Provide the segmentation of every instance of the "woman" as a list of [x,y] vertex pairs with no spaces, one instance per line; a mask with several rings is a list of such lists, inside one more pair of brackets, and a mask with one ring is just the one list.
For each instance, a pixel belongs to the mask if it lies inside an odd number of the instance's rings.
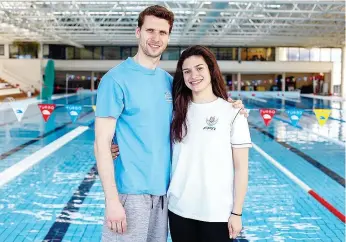
[[222,76],[214,55],[206,48],[202,46],[191,46],[183,52],[178,62],[176,71],[173,81],[173,107],[174,115],[171,127],[171,136],[173,147],[173,158],[171,183],[168,192],[169,225],[173,242],[218,242],[229,241],[240,233],[242,226],[241,214],[248,183],[248,152],[251,142],[247,119],[239,113],[240,109],[235,109],[227,100],[227,94]]

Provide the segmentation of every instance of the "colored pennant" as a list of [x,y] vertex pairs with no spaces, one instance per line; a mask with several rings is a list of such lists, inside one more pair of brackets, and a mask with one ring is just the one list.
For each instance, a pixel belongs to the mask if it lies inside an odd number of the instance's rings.
[[331,111],[330,109],[315,109],[313,110],[315,114],[317,119],[320,126],[323,126],[327,121],[330,115]]
[[263,119],[266,126],[270,125],[269,124],[273,118],[276,112],[276,110],[274,109],[260,109],[260,113]]
[[55,104],[38,104],[38,106],[40,110],[42,115],[45,122],[47,122],[54,110],[56,106]]
[[293,126],[296,126],[298,123],[304,111],[299,109],[288,109],[287,111],[286,109],[287,114],[289,117]]
[[95,113],[96,111],[96,105],[92,105],[92,108]]
[[78,118],[78,117],[82,110],[82,106],[78,105],[66,105],[65,107],[67,110],[71,118],[72,122],[75,122]]
[[21,122],[21,121],[28,106],[28,104],[19,102],[10,102],[11,107],[15,114],[18,121]]
[[248,114],[250,114],[251,109],[245,109]]

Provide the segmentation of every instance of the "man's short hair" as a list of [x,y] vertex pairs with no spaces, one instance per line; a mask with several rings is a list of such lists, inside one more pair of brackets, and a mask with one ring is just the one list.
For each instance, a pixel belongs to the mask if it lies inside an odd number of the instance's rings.
[[166,8],[162,6],[157,5],[153,5],[153,6],[148,7],[142,11],[139,15],[138,22],[138,27],[141,28],[144,22],[145,16],[154,16],[158,18],[167,20],[170,26],[169,31],[170,34],[171,32],[174,21],[174,14]]

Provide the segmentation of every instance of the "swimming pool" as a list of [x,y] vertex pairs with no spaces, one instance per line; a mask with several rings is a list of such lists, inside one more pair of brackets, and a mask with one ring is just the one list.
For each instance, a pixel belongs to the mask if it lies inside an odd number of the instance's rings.
[[[345,152],[346,130],[345,103],[309,98],[292,99],[280,97],[274,98],[243,97],[244,104],[251,110],[248,120],[254,145],[250,152],[249,186],[243,214],[244,230],[238,241],[344,241],[345,233],[345,224],[338,217],[338,211],[345,215]],[[0,177],[6,178],[6,182],[0,180],[0,241],[100,241],[104,207],[102,187],[97,175],[92,145],[94,138],[94,115],[92,106],[95,102],[95,95],[91,93],[82,93],[53,100],[57,106],[48,121],[44,122],[36,103],[29,105],[20,124],[11,109],[6,109],[6,104],[0,105]],[[324,127],[319,125],[313,112],[313,108],[325,108],[332,109],[331,115]],[[292,125],[286,113],[289,108],[297,108],[305,110],[297,126]],[[67,104],[82,105],[83,109],[77,121],[73,123],[65,108]],[[275,108],[277,112],[268,127],[265,125],[259,112],[260,108]]]

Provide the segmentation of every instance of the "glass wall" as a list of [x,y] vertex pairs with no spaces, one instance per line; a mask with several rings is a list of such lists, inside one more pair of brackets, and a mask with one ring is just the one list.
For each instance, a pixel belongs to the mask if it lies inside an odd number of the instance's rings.
[[244,61],[275,61],[275,49],[274,47],[271,47],[267,48],[242,48],[241,51],[241,60]]
[[[136,46],[85,46],[85,48],[77,48],[72,46],[54,45],[49,45],[49,54],[44,56],[44,58],[74,60],[72,59],[95,60],[123,60],[131,56],[133,56],[137,53],[138,47]],[[268,48],[249,48],[227,47],[208,47],[213,53],[218,60],[229,60],[236,61],[240,58],[244,61],[275,61],[275,48],[272,47]],[[178,60],[183,50],[187,48],[186,46],[169,46],[162,55],[161,60]],[[241,52],[241,57],[237,55],[240,48]]]
[[[65,46],[59,45],[44,45],[44,52],[43,57],[46,58],[50,57],[54,59],[66,59],[67,54],[66,56]],[[71,49],[72,51],[74,50],[72,49]]]
[[112,46],[105,46],[104,48],[103,46],[103,51],[102,58],[100,59],[111,60],[117,60],[121,59],[121,54],[120,47]]
[[318,48],[314,48],[310,49],[310,61],[320,61],[320,49]]
[[288,55],[287,59],[293,61],[299,61],[299,56],[300,58],[299,52],[299,48],[289,48],[288,51]]
[[12,45],[12,44],[9,46],[10,50],[10,58],[27,59],[31,59],[38,58],[38,49],[36,45],[29,42],[27,43],[23,43],[19,45]]
[[[276,57],[281,61],[302,61],[311,62],[315,61],[332,62],[341,62],[341,48],[313,48],[287,47],[281,47],[278,49],[279,57],[274,56],[276,55],[275,47],[220,47],[207,46],[214,54],[217,60],[228,60],[235,61],[239,60],[244,61],[275,61]],[[73,46],[45,44],[43,47],[44,52],[43,55],[44,58],[68,60],[123,60],[137,53],[138,47],[136,46],[85,46],[85,48],[78,48]],[[183,50],[187,48],[187,46],[169,46],[162,55],[161,60],[178,60]],[[38,58],[38,53],[29,53],[25,48],[21,48],[16,46],[10,45],[10,58]],[[4,47],[0,45],[0,56],[4,51]]]
[[218,52],[217,51],[217,55],[216,55],[218,60],[238,60],[238,48],[232,48],[224,47],[226,48],[220,47],[222,48],[216,48]]
[[310,48],[312,49],[304,48],[293,47],[289,47],[287,48],[279,48],[280,57],[280,61],[306,61],[315,62],[332,62],[341,61],[341,48]]
[[178,60],[180,55],[180,47],[167,47],[167,48],[163,54],[162,53],[162,58],[160,59],[165,60]]
[[332,93],[340,93],[336,90],[338,90],[339,85],[341,85],[341,56],[342,52],[341,48],[299,48],[288,47],[284,48],[279,48],[280,61],[297,61],[320,62],[333,62],[333,69],[332,73],[333,79],[333,86],[329,87]]
[[[91,89],[91,79],[92,73],[87,71],[56,71],[55,78],[54,89],[54,93],[66,93],[66,91],[69,93],[73,93],[75,92],[77,88]],[[68,87],[66,87],[66,81],[68,78]],[[96,81],[97,76],[94,76],[94,81]]]
[[310,53],[309,49],[301,48],[300,49],[300,54],[299,52],[300,56],[300,60],[303,61],[310,61]]
[[5,54],[5,46],[4,45],[0,45],[0,56],[6,55]]
[[133,47],[122,47],[121,50],[121,59],[127,59],[127,58],[132,56],[131,52],[131,48]]

